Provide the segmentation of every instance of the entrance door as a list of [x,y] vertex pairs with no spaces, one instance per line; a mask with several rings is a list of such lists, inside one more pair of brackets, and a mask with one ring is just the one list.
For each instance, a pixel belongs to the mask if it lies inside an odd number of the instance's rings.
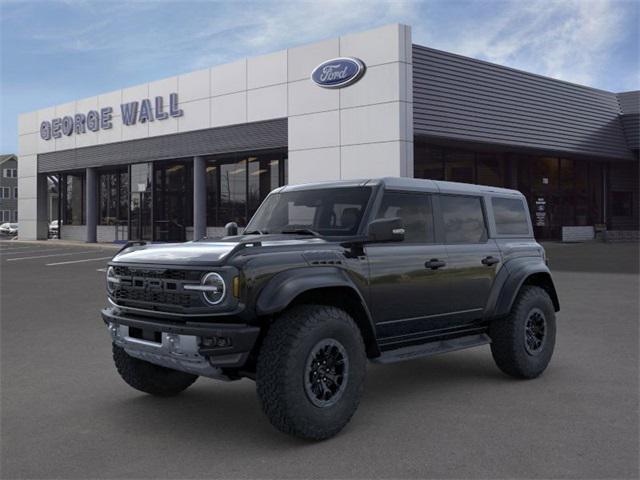
[[130,202],[129,231],[129,240],[134,241],[153,241],[152,230],[152,165],[148,163],[130,165],[130,187],[131,191]]
[[129,239],[133,241],[152,241],[152,233],[151,198],[151,194],[147,192],[131,192]]

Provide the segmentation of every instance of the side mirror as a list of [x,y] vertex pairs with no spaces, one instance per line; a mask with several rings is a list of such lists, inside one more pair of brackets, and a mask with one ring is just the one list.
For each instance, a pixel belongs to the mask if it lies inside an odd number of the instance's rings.
[[230,222],[225,225],[224,230],[225,228],[225,236],[236,236],[238,233],[238,226],[236,222]]
[[374,220],[369,223],[367,233],[368,241],[373,243],[380,242],[398,242],[404,240],[405,230],[403,226],[401,218],[397,217],[392,218],[382,218]]

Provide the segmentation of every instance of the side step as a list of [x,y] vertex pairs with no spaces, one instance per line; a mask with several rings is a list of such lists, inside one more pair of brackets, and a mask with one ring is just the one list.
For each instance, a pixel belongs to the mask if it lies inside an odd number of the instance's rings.
[[486,334],[472,335],[422,344],[409,346],[383,352],[380,357],[373,359],[373,362],[382,364],[393,363],[420,357],[429,356],[484,345],[491,342],[490,337]]

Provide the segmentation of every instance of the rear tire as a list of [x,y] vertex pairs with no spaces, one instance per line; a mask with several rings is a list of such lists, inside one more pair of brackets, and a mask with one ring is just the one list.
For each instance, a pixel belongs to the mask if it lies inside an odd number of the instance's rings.
[[517,378],[530,379],[535,378],[543,373],[550,361],[554,349],[556,332],[555,311],[553,303],[547,292],[541,287],[525,285],[521,289],[512,307],[510,314],[505,318],[496,320],[490,325],[491,351],[496,364],[504,373]]
[[129,356],[124,349],[112,343],[113,357],[118,372],[124,381],[132,387],[140,391],[156,396],[167,397],[176,395],[186,389],[196,381],[198,376],[163,367]]
[[362,394],[367,362],[364,345],[359,329],[351,317],[344,311],[335,307],[316,305],[298,305],[283,313],[271,326],[264,340],[258,360],[256,378],[258,395],[264,412],[274,427],[283,432],[307,439],[322,440],[336,435],[348,423],[358,407]]

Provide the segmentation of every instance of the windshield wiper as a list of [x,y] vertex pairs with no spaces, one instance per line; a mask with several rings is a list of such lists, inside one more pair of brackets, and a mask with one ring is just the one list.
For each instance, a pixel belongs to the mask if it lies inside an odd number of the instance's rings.
[[261,230],[255,229],[257,230],[254,230],[243,232],[243,235],[262,235],[267,234],[267,231],[265,230]]
[[319,237],[320,235],[319,233],[313,230],[308,228],[304,228],[300,227],[301,228],[294,228],[284,229],[279,233],[286,234],[304,234]]

